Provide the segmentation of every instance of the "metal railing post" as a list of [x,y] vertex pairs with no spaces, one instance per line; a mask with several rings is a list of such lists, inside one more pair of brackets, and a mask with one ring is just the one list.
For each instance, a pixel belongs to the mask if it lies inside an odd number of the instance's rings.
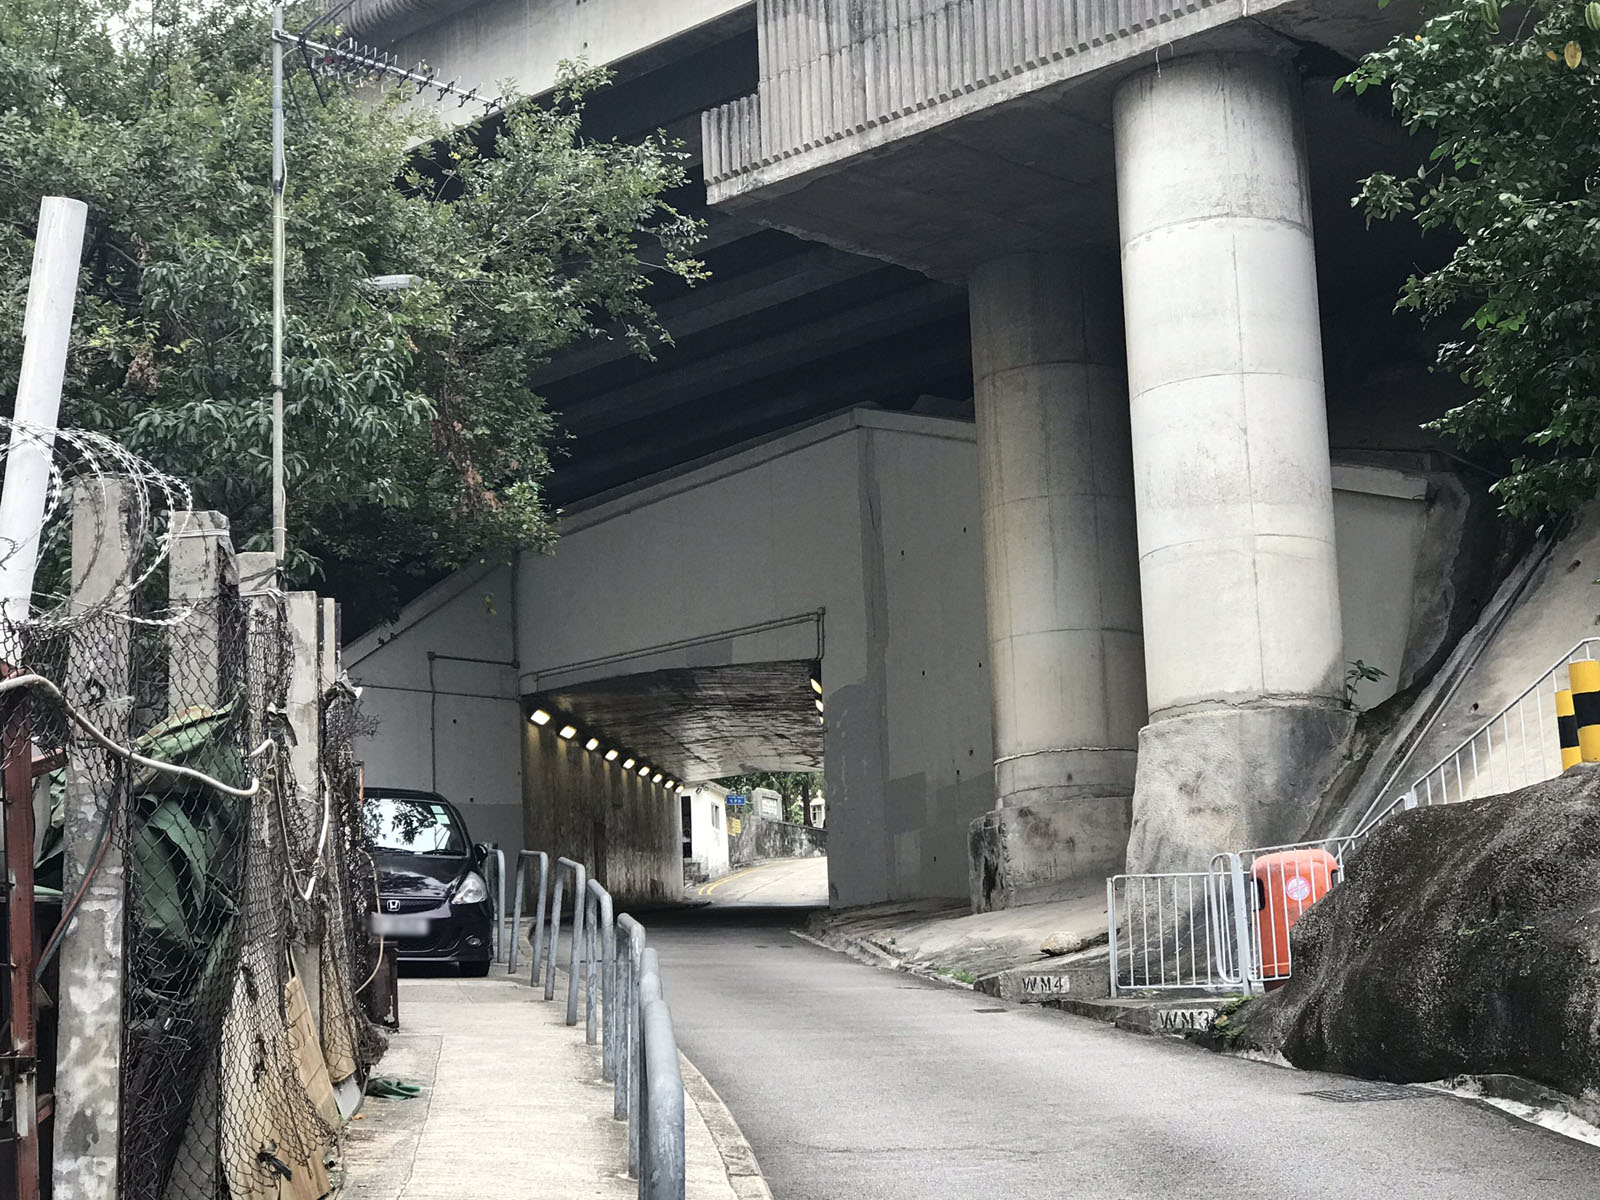
[[522,903],[525,887],[525,870],[530,859],[538,862],[537,907],[532,931],[533,969],[530,985],[537,985],[542,945],[548,871],[548,855],[545,851],[524,850],[519,853],[514,885],[514,902],[511,932],[511,944],[508,959],[508,974],[514,975],[517,969]]
[[652,1077],[649,1054],[650,1033],[643,1016],[652,1004],[663,1000],[656,950],[647,946],[641,957],[638,1005],[640,1041],[635,1066],[639,1082],[640,1097],[638,1107],[637,1139],[639,1145],[638,1194],[641,1200],[647,1196],[646,1182],[653,1173],[654,1144],[651,1134],[652,1121],[655,1115],[652,1109],[652,1089],[659,1085]]
[[494,962],[503,962],[507,953],[506,940],[506,927],[507,915],[505,905],[505,854],[499,847],[490,847],[485,860],[486,869],[492,862],[495,885]]
[[1110,980],[1110,997],[1115,998],[1118,993],[1117,973],[1118,949],[1116,910],[1116,877],[1108,877],[1106,883],[1108,932],[1108,949]]
[[606,1010],[604,1017],[607,1032],[605,1049],[602,1054],[602,1077],[609,1080],[611,1067],[609,1059],[610,1029],[614,1023],[610,1013],[610,973],[612,965],[612,903],[608,892],[594,879],[589,879],[586,893],[587,907],[585,923],[586,965],[586,1040],[590,1045],[596,1043],[601,1013],[599,989],[603,975],[606,992]]
[[648,1099],[639,1193],[641,1200],[685,1200],[686,1166],[684,1092],[675,1038],[667,1005],[658,997],[643,1003],[644,1052]]
[[580,863],[561,856],[556,861],[552,904],[545,992],[545,1000],[553,999],[554,994],[563,884],[562,867],[570,868],[574,876],[573,899],[573,925],[568,969],[569,978],[566,1023],[571,1026],[577,1024],[577,1008],[579,985],[579,974],[578,970],[584,924],[584,904],[587,880],[587,869]]
[[615,1114],[619,1119],[625,1116],[629,1124],[628,1151],[628,1174],[637,1177],[639,1169],[639,1122],[641,1039],[640,1004],[641,972],[645,941],[644,930],[629,914],[617,916],[617,926],[627,939],[626,952],[618,955],[619,963],[624,963],[629,988],[624,998],[623,1022],[619,1030],[619,1048],[616,1085],[617,1107]]
[[1252,980],[1252,966],[1254,959],[1250,943],[1250,920],[1242,858],[1239,854],[1228,854],[1229,871],[1234,902],[1235,934],[1237,948],[1239,981],[1244,992],[1248,994],[1254,990]]

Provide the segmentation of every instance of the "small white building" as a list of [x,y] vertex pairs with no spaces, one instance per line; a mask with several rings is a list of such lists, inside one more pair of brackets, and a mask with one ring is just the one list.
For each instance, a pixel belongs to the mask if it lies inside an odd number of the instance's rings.
[[684,858],[698,863],[706,879],[713,879],[730,871],[729,835],[726,808],[727,790],[709,782],[684,788],[679,794],[682,811]]

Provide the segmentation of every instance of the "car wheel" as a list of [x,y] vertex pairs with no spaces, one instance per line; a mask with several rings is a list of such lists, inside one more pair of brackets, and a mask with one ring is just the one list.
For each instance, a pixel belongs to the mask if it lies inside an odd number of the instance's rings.
[[488,976],[492,964],[486,960],[481,962],[464,962],[459,964],[460,973],[463,977],[472,978],[483,978]]

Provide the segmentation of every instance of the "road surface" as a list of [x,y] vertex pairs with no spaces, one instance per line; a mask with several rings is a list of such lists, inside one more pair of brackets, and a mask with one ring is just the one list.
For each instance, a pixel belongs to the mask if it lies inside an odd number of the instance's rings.
[[[711,907],[648,919],[682,1049],[717,1088],[745,1130],[778,1200],[994,1200],[998,1198],[1349,1198],[1353,1200],[1596,1200],[1600,1195],[1600,1151],[1491,1110],[1449,1097],[1250,1063],[1036,1008],[1000,1004],[987,997],[855,963],[791,936],[807,909],[759,907],[759,899],[804,899],[817,863],[764,865],[710,893]],[[1318,1090],[1385,1098],[1354,1101],[1318,1097]]]
[[822,857],[769,860],[733,871],[694,889],[695,898],[711,900],[721,907],[768,906],[790,906],[823,907],[827,902],[827,859]]

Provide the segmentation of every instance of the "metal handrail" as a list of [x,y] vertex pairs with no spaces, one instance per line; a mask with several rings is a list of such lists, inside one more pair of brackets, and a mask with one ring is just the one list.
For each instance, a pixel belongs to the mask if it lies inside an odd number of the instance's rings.
[[606,1045],[602,1057],[602,1079],[611,1079],[610,1049],[614,1022],[610,1014],[613,1003],[614,937],[613,906],[609,893],[592,877],[587,884],[585,899],[585,957],[587,965],[586,1002],[586,1042],[592,1044],[596,1043],[600,1016],[601,988],[603,992],[606,1014],[604,1020]]
[[614,1115],[619,1119],[626,1118],[629,1124],[628,1153],[628,1170],[631,1175],[638,1176],[640,1163],[639,1112],[642,1034],[640,1015],[640,993],[645,937],[643,928],[628,913],[617,917],[617,927],[627,939],[627,954],[618,956],[619,969],[627,976],[621,998],[624,1008],[624,1020],[619,1035],[621,1041],[617,1058],[616,1094]]
[[644,1094],[640,1106],[640,1200],[685,1200],[686,1180],[685,1095],[670,1012],[661,994],[659,967],[654,949],[646,949],[643,956],[640,1001],[643,1058],[641,1076]]
[[549,859],[546,851],[524,850],[519,853],[514,886],[514,901],[510,952],[508,958],[508,974],[516,974],[520,936],[520,924],[528,861],[538,861],[537,906],[532,929],[532,973],[529,984],[537,983],[542,954]]
[[[572,953],[568,966],[567,1025],[576,1025],[576,999],[580,978],[586,981],[586,1042],[602,1046],[602,1076],[613,1083],[613,1118],[628,1121],[628,1173],[639,1180],[640,1200],[685,1200],[686,1160],[684,1090],[670,1011],[663,1000],[657,952],[646,944],[645,930],[629,913],[615,914],[611,894],[574,859],[557,858],[552,873],[546,853],[526,850],[519,856],[515,921],[519,921],[527,863],[539,862],[539,913],[530,986],[539,986],[541,963],[545,964],[544,999],[554,999],[558,938],[566,873],[573,875],[575,896]],[[553,873],[548,942],[544,942],[545,880]]]
[[584,923],[584,901],[587,879],[587,870],[585,865],[561,856],[556,861],[550,913],[550,922],[544,999],[549,1000],[554,997],[556,968],[564,882],[563,868],[570,870],[574,878],[573,924],[568,971],[568,991],[566,1023],[571,1026],[577,1024],[577,1007],[580,982],[579,964]]
[[1409,752],[1398,767],[1392,772],[1368,808],[1356,823],[1350,838],[1362,837],[1403,803],[1407,794],[1414,793],[1418,786],[1457,759],[1498,723],[1507,720],[1511,712],[1537,692],[1559,672],[1574,662],[1595,657],[1594,648],[1600,641],[1596,638],[1586,638],[1579,641],[1525,689],[1484,722],[1470,735],[1419,776],[1400,795],[1385,803],[1391,787],[1410,758]]

